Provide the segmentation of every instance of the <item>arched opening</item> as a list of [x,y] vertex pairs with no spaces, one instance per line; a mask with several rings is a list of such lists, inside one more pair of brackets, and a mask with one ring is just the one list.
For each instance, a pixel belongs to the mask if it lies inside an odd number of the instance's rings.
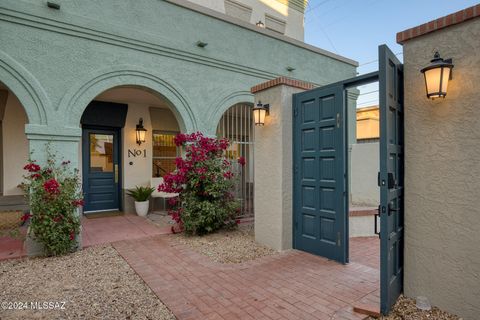
[[[254,120],[252,114],[253,103],[237,103],[229,108],[223,115],[218,124],[217,129],[217,137],[222,138],[227,138],[231,144],[225,155],[232,161],[234,169],[239,177],[235,187],[235,195],[241,204],[241,217],[254,217],[254,205],[253,201],[254,191],[254,174],[253,170],[254,166],[254,154],[253,150],[254,138]],[[246,161],[245,166],[241,166],[237,161],[242,156]]]
[[[133,198],[126,196],[126,191],[137,186],[157,187],[163,176],[175,169],[175,158],[179,152],[173,142],[173,137],[181,131],[182,124],[177,120],[172,103],[160,94],[145,87],[133,86],[119,86],[107,90],[95,97],[85,110],[81,118],[82,136],[80,159],[85,197],[84,214],[117,210],[131,213],[135,212]],[[137,129],[140,124],[146,131],[144,141],[137,141]],[[154,201],[150,201],[153,210]]]
[[22,104],[15,94],[7,86],[0,82],[0,179],[0,193],[1,197],[0,208],[7,210],[17,209],[17,206],[24,205],[23,192],[18,186],[22,181],[24,172],[23,167],[27,161],[29,156],[29,146],[25,131],[25,126],[28,122],[28,117]]

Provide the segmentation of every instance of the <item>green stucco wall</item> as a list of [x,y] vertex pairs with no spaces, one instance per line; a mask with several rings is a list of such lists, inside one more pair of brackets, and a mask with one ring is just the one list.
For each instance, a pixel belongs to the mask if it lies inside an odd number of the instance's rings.
[[[30,118],[25,130],[36,159],[43,160],[43,143],[51,140],[60,155],[75,161],[78,157],[78,143],[81,133],[79,121],[85,107],[98,94],[115,86],[130,85],[148,88],[166,97],[175,107],[175,114],[183,131],[201,131],[215,135],[216,124],[224,111],[236,102],[254,102],[249,90],[255,84],[283,75],[308,81],[321,85],[354,76],[356,67],[350,62],[268,36],[265,31],[255,32],[245,27],[206,15],[166,1],[154,0],[129,1],[107,0],[61,0],[61,10],[49,9],[44,1],[32,0],[1,0],[0,8],[0,81],[16,94]],[[209,43],[204,49],[196,46],[198,40]],[[296,68],[293,72],[286,71],[287,65]]]

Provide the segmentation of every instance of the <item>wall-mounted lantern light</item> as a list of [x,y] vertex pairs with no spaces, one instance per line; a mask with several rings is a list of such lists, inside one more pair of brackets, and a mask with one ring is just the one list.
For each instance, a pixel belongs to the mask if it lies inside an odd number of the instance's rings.
[[265,27],[264,23],[260,20],[256,23],[257,28],[258,27],[264,28]]
[[262,126],[264,125],[266,115],[270,115],[269,114],[270,107],[269,104],[262,104],[260,100],[253,109],[254,119],[254,121],[255,125]]
[[139,146],[140,145],[145,142],[146,130],[143,125],[143,118],[141,118],[140,117],[139,122],[136,126],[136,142]]
[[452,77],[452,69],[454,66],[452,63],[452,59],[445,59],[441,58],[439,53],[435,51],[434,57],[429,65],[420,71],[424,74],[427,96],[427,98],[435,99],[440,97],[445,98],[446,94],[447,94],[448,82]]

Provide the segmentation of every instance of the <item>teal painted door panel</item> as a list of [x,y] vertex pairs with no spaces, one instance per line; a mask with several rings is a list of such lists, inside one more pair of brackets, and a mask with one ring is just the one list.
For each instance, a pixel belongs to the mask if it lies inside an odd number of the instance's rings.
[[380,227],[381,249],[381,312],[387,314],[403,290],[404,220],[404,137],[403,130],[404,126],[403,105],[403,66],[386,45],[379,46],[379,90],[380,112],[380,195],[381,203],[379,209],[381,223]]
[[314,90],[294,95],[294,207],[294,248],[315,254],[344,263],[348,262],[347,244],[345,190],[345,132],[343,123],[345,102],[343,86]]
[[84,212],[115,210],[121,209],[120,205],[119,178],[120,173],[119,160],[119,129],[83,129],[83,136],[82,160],[83,164],[83,187],[85,204],[84,207]]

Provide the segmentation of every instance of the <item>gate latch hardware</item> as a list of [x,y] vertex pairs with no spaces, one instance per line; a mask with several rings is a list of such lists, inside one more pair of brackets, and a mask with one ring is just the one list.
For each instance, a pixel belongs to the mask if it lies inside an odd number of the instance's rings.
[[386,182],[380,178],[380,172],[378,172],[377,175],[377,184],[379,187],[384,186],[385,186]]
[[392,173],[388,173],[388,189],[392,189],[397,187],[397,182],[395,178],[394,179],[394,174]]
[[374,216],[374,232],[379,238],[381,237],[380,232],[378,229],[378,219],[380,215],[380,211],[381,207],[380,205],[378,208],[378,214],[377,212]]
[[392,212],[396,212],[399,211],[398,208],[393,208],[393,206],[390,202],[388,205],[388,215],[391,215]]

